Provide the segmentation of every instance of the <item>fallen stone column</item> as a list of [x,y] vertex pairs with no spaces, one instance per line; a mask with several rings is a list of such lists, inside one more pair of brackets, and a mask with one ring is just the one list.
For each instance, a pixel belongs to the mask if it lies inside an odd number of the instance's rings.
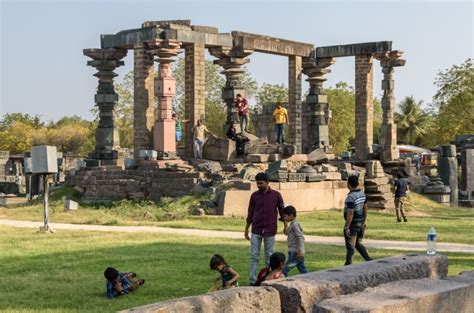
[[440,255],[433,256],[413,254],[408,254],[359,264],[300,275],[275,281],[264,282],[264,285],[271,286],[277,289],[280,294],[282,312],[312,312],[314,305],[326,299],[361,291],[369,287],[373,287],[390,282],[409,279],[430,278],[434,279],[446,277],[448,268],[448,260],[446,256]]
[[[405,280],[385,284],[359,292],[353,294],[325,300],[314,306],[313,313],[357,312],[364,312],[368,313],[383,312],[412,313],[410,312],[425,313],[442,313],[446,312],[471,313],[473,308],[470,302],[470,296],[469,289],[472,287],[468,284],[445,280],[421,279]],[[471,278],[474,284],[474,277]]]
[[260,312],[281,312],[279,294],[277,290],[270,287],[240,287],[238,288],[225,290],[192,297],[177,299],[143,306],[121,311],[122,313],[126,312],[153,313],[163,312],[170,313],[205,312],[247,313]]

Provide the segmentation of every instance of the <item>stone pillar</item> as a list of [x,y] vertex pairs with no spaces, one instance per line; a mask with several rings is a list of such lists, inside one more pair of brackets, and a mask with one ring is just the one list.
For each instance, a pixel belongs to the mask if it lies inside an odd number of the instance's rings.
[[308,124],[307,128],[306,143],[305,147],[303,147],[303,151],[307,153],[315,149],[320,148],[324,149],[327,152],[332,152],[332,148],[330,144],[329,133],[329,123],[331,116],[327,99],[327,95],[323,87],[323,83],[327,80],[324,76],[325,74],[330,73],[329,66],[335,63],[335,58],[320,58],[316,59],[311,57],[303,59],[303,73],[307,75],[309,79],[305,79],[310,83],[309,93],[306,99],[306,105],[308,106],[304,120]]
[[243,74],[244,72],[243,65],[249,62],[249,61],[246,57],[250,55],[253,51],[252,50],[234,49],[223,47],[214,47],[209,49],[210,54],[220,59],[214,61],[214,64],[218,64],[224,68],[222,74],[224,74],[226,78],[226,82],[222,92],[222,98],[227,107],[227,116],[224,126],[224,134],[226,133],[231,124],[235,122],[237,130],[240,131],[240,126],[238,122],[239,119],[237,110],[235,106],[235,98],[238,93],[245,97],[245,90],[243,84]]
[[188,122],[185,126],[184,142],[185,142],[186,151],[191,155],[193,150],[193,137],[191,129],[195,125],[199,119],[204,119],[205,113],[205,48],[204,44],[189,44],[185,46],[185,118]]
[[382,122],[380,143],[382,147],[381,158],[382,161],[391,161],[399,158],[399,152],[397,146],[397,131],[394,117],[396,106],[396,102],[394,94],[394,84],[393,75],[394,67],[400,66],[404,66],[406,62],[405,60],[399,58],[403,55],[402,51],[395,50],[393,51],[374,54],[375,58],[379,60],[382,67],[382,71],[384,75],[382,82],[382,87],[383,93],[382,102],[383,118]]
[[449,145],[441,145],[441,153],[438,159],[438,172],[440,177],[445,185],[450,187],[450,202],[452,206],[458,206],[458,180],[457,171],[458,167],[457,165],[456,150],[456,146],[448,144]]
[[119,76],[112,71],[125,63],[121,59],[127,55],[127,50],[123,49],[84,49],[83,53],[94,60],[88,61],[87,65],[94,67],[99,71],[95,75],[99,80],[98,88],[95,97],[96,106],[99,108],[99,122],[96,131],[96,144],[95,151],[91,153],[90,158],[98,160],[104,160],[98,165],[115,165],[118,158],[118,149],[120,148],[119,135],[115,122],[115,109],[118,99],[118,94],[115,93],[113,82],[113,77]]
[[144,43],[134,45],[134,125],[134,156],[135,160],[139,160],[139,154],[140,150],[153,150],[153,128],[155,121],[154,83],[154,66],[153,57],[147,52],[148,46]]
[[374,113],[373,102],[373,76],[372,55],[356,55],[355,58],[355,152],[357,160],[367,160],[372,152],[373,138],[373,117]]
[[289,70],[288,74],[289,84],[288,82],[289,90],[288,98],[289,100],[289,135],[290,143],[296,146],[296,153],[301,153],[302,149],[302,139],[301,135],[302,127],[302,104],[301,100],[302,80],[302,57],[298,56],[290,56],[288,66],[289,64]]
[[158,75],[155,79],[155,95],[158,99],[158,107],[155,116],[156,120],[154,125],[153,136],[154,142],[153,147],[158,153],[158,159],[173,159],[177,158],[176,151],[176,141],[175,122],[172,118],[172,106],[173,98],[176,93],[176,81],[172,74],[172,68],[171,64],[179,52],[181,42],[170,40],[152,40],[147,43],[153,49],[148,52],[157,57],[158,67]]
[[461,183],[462,189],[466,192],[467,200],[472,201],[474,200],[474,149],[466,149],[461,152],[462,171],[461,173],[462,181],[462,185]]

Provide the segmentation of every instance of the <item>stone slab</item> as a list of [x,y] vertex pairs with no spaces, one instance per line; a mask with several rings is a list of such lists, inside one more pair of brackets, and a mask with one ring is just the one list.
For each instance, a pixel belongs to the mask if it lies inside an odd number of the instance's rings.
[[[278,190],[281,194],[285,204],[295,206],[299,212],[309,212],[317,210],[326,210],[336,208],[343,208],[345,199],[348,192],[347,187],[336,189],[332,187],[332,182],[326,181],[324,182],[315,182],[309,183],[301,182],[292,182],[280,183],[279,187],[271,184],[271,188]],[[228,216],[240,216],[245,217],[247,214],[249,200],[253,190],[230,190],[223,192],[223,198],[219,205],[219,211]],[[291,183],[296,183],[299,189],[289,189],[294,187]],[[306,186],[314,188],[303,189],[299,186]],[[282,185],[285,189],[281,189]]]
[[373,287],[390,282],[409,279],[430,278],[434,279],[446,277],[448,268],[448,260],[446,256],[439,254],[433,256],[429,256],[425,254],[413,254],[403,255],[367,262],[360,264],[300,275],[274,281],[264,282],[264,285],[272,286],[280,291],[280,296],[282,307],[282,312],[311,312],[314,305],[326,299],[333,298],[339,295],[349,294],[361,291],[369,287]]
[[376,52],[381,52],[388,51],[392,50],[392,41],[380,41],[378,42],[372,42],[341,45],[317,47],[313,55],[318,58],[338,57],[342,57],[360,55],[372,54]]
[[237,288],[214,292],[202,295],[177,299],[143,306],[134,308],[128,310],[120,311],[122,313],[177,313],[214,312],[244,313],[263,312],[269,313],[281,311],[278,291],[270,287],[241,287]]
[[254,50],[254,51],[286,56],[299,56],[308,57],[314,48],[314,45],[307,43],[297,42],[268,36],[236,31],[232,31],[232,35],[234,40],[234,46],[247,50]]
[[362,292],[358,292],[350,295],[325,300],[314,306],[313,313],[357,312],[377,313],[386,312],[409,313],[413,312],[422,313],[443,313],[448,312],[471,313],[473,308],[469,296],[470,285],[451,281],[427,279],[416,279],[414,280],[404,280],[380,285],[374,288],[369,288]]

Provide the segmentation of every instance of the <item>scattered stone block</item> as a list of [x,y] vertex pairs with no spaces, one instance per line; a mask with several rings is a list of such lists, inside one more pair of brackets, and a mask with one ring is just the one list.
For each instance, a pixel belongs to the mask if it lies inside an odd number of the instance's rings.
[[281,308],[279,294],[276,289],[269,287],[241,287],[209,293],[202,295],[177,299],[138,307],[122,311],[119,313],[141,313],[160,312],[181,313],[204,312],[252,313],[257,312],[271,313],[274,312],[280,312]]
[[365,312],[369,313],[384,312],[410,313],[414,312],[421,313],[469,312],[473,309],[469,296],[469,285],[451,281],[427,279],[417,279],[413,280],[403,280],[385,284],[359,292],[353,294],[325,300],[315,305],[312,312],[317,313],[348,312]]
[[252,163],[259,163],[268,162],[269,155],[267,154],[249,154],[246,156],[247,162]]
[[327,172],[323,174],[326,178],[326,180],[341,180],[341,173],[337,172]]
[[307,174],[306,177],[306,182],[320,182],[325,180],[326,178],[326,176],[319,174]]
[[288,177],[288,171],[284,170],[279,170],[277,171],[272,173],[268,175],[270,181],[279,182],[283,182],[287,181]]
[[430,278],[434,279],[447,277],[448,261],[446,256],[439,254],[433,256],[429,256],[425,254],[414,254],[409,254],[372,261],[359,264],[305,274],[273,281],[267,281],[262,284],[273,287],[279,291],[282,306],[281,309],[283,313],[298,312],[313,312],[313,306],[323,300],[341,295],[348,294],[364,290],[369,287],[373,287],[394,281],[424,278]]
[[323,164],[322,167],[322,172],[326,173],[327,172],[336,172],[338,170],[337,167],[327,164]]
[[371,160],[366,162],[366,169],[367,177],[369,178],[373,178],[384,177],[385,175],[382,165],[379,160]]
[[364,181],[366,186],[370,186],[379,185],[389,184],[389,178],[387,177],[380,177],[376,178],[365,179],[365,181]]
[[66,210],[77,210],[78,208],[78,203],[72,200],[66,200],[65,202],[65,206],[64,206]]
[[[200,171],[204,171],[208,172],[212,174],[220,172],[223,170],[220,163],[219,162],[211,161],[206,161],[206,162],[198,164],[197,167]],[[233,170],[233,165],[232,168]]]
[[359,177],[359,173],[356,171],[352,170],[342,169],[341,172],[341,179],[346,180],[351,176],[355,176]]
[[262,171],[261,170],[261,169],[255,167],[247,166],[249,167],[245,167],[240,173],[240,177],[245,180],[255,181],[255,176]]
[[328,158],[326,154],[323,149],[319,148],[314,150],[307,155],[307,162],[312,165],[319,164],[324,162],[328,162]]
[[236,142],[226,138],[220,138],[216,136],[208,136],[208,138],[203,147],[203,156],[205,159],[217,161],[228,161],[236,157]]
[[298,162],[307,162],[307,154],[294,154],[286,159],[287,161]]
[[288,173],[288,181],[291,182],[304,182],[306,179],[306,173]]

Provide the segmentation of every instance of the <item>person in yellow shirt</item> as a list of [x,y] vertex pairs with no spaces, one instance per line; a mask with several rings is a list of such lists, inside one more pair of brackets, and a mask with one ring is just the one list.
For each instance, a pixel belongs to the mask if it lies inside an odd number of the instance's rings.
[[289,125],[289,121],[287,111],[284,107],[282,107],[280,103],[278,103],[276,108],[273,113],[274,120],[276,125],[275,130],[276,131],[277,143],[281,144],[285,144],[286,140],[286,134],[285,125]]

